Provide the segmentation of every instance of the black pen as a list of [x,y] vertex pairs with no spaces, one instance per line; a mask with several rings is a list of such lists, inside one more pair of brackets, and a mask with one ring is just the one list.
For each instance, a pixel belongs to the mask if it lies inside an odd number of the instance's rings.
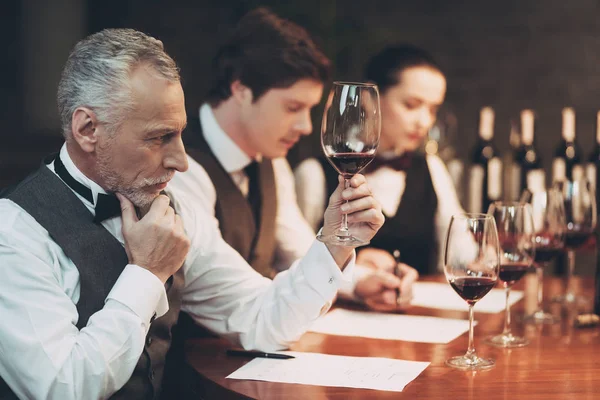
[[295,357],[290,355],[274,353],[270,353],[258,351],[252,351],[244,350],[230,349],[226,351],[226,354],[232,356],[255,357],[267,358],[276,359],[294,359]]
[[[392,254],[395,260],[396,264],[396,265],[394,269],[394,273],[397,277],[401,279],[403,275],[400,266],[401,255],[400,251],[398,249],[394,250]],[[401,296],[399,288],[396,288],[396,301],[397,305],[399,305]]]

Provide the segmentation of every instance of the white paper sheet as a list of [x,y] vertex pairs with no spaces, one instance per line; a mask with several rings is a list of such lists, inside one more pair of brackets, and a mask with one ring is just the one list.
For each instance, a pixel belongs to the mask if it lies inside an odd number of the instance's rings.
[[226,378],[233,379],[241,379],[325,386],[359,388],[401,392],[405,386],[417,377],[430,363],[382,358],[364,357],[355,357],[296,352],[284,352],[282,353],[294,355],[296,359],[282,360],[256,358],[231,374]]
[[[468,311],[468,305],[452,288],[448,283],[424,282],[416,282],[413,287],[413,299],[411,303],[414,306],[448,310]],[[493,289],[474,305],[475,315],[479,312],[486,313],[497,313],[503,311],[506,305],[504,289]],[[511,305],[520,300],[523,296],[523,292],[519,291],[511,290],[509,301]]]
[[354,311],[342,309],[335,309],[317,320],[311,327],[309,331],[336,335],[407,341],[414,342],[447,344],[468,330],[468,321],[460,319],[451,319],[421,316],[404,315],[385,313]]

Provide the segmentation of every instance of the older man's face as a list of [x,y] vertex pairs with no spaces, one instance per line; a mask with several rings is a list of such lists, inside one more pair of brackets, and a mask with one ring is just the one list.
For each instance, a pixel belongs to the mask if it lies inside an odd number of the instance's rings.
[[135,103],[135,109],[129,112],[125,121],[114,135],[101,135],[96,149],[98,173],[103,181],[103,185],[107,190],[123,194],[139,207],[147,207],[165,187],[176,171],[185,171],[188,167],[187,160],[181,136],[186,120],[183,91],[180,83],[170,82],[162,78],[150,66],[140,66],[133,72],[131,82],[133,99]]

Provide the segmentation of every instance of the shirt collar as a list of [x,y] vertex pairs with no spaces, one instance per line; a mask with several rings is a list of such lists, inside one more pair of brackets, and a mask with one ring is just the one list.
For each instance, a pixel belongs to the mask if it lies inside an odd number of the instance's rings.
[[200,122],[205,140],[217,159],[226,171],[230,173],[242,170],[254,160],[246,154],[229,136],[219,125],[209,104],[204,104],[200,107],[199,114]]
[[[85,186],[91,190],[92,196],[94,202],[93,207],[97,203],[98,193],[107,194],[105,190],[96,183],[87,177],[76,167],[69,154],[65,143],[62,147],[60,151],[59,156],[69,174],[77,181]],[[83,201],[88,202],[84,199]]]

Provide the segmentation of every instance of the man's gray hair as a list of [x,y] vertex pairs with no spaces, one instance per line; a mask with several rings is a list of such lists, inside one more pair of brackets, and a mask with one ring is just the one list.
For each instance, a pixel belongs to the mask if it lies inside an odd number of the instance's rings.
[[130,82],[132,70],[143,64],[148,64],[161,76],[169,81],[180,82],[179,69],[174,61],[164,50],[162,42],[145,34],[132,29],[107,29],[91,35],[77,43],[69,56],[62,73],[58,88],[57,99],[63,134],[67,140],[71,137],[71,122],[74,111],[79,107],[87,107],[94,111],[99,121],[105,124],[110,133],[115,133],[128,114],[135,106],[132,99]]

